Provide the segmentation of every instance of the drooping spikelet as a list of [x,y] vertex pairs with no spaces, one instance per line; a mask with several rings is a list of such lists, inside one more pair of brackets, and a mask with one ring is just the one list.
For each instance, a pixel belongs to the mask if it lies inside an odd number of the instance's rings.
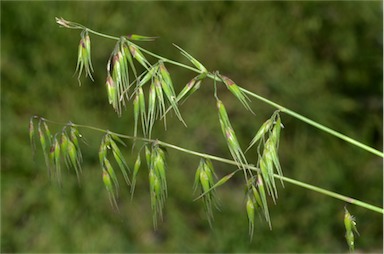
[[146,155],[149,168],[149,182],[151,201],[151,205],[153,216],[153,223],[155,230],[157,227],[157,221],[160,217],[161,221],[163,217],[163,211],[165,200],[167,197],[166,167],[166,165],[164,152],[158,144],[154,144],[150,150],[146,145]]
[[241,91],[240,88],[234,81],[223,75],[219,75],[219,76],[223,81],[228,89],[243,105],[246,109],[252,112],[252,111],[248,103],[249,99],[244,92]]
[[78,57],[77,61],[76,72],[78,72],[78,77],[79,85],[81,85],[80,78],[81,74],[84,68],[86,76],[89,76],[92,81],[94,80],[92,76],[93,69],[91,59],[91,43],[89,35],[87,30],[83,30],[81,34],[81,38],[78,49]]
[[230,122],[229,118],[224,105],[221,100],[217,99],[217,106],[219,118],[219,120],[223,134],[227,142],[227,145],[233,158],[238,164],[239,168],[243,169],[246,180],[248,179],[248,173],[250,178],[252,176],[252,172],[250,170],[247,166],[248,164],[244,154],[241,148],[235,133]]

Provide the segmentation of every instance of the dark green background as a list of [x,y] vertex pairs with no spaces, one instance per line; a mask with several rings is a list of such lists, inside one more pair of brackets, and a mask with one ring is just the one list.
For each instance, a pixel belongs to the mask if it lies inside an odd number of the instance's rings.
[[[81,23],[98,31],[118,36],[132,33],[161,36],[154,42],[139,43],[144,47],[166,57],[188,63],[171,44],[177,43],[198,59],[210,70],[218,70],[248,89],[380,150],[383,138],[382,97],[382,2],[88,2],[7,2],[1,1],[1,219],[1,252],[344,252],[349,251],[344,238],[343,214],[345,203],[289,184],[279,188],[279,199],[277,205],[270,204],[272,232],[262,220],[257,220],[253,242],[249,243],[248,224],[244,207],[244,193],[243,178],[239,175],[218,190],[222,212],[216,212],[213,231],[209,227],[200,201],[193,202],[192,185],[199,158],[169,149],[168,172],[169,197],[166,203],[164,223],[160,223],[158,231],[153,232],[147,181],[147,170],[144,166],[139,175],[137,191],[131,202],[127,188],[123,187],[119,197],[120,214],[115,213],[110,206],[101,178],[97,155],[101,134],[81,129],[89,144],[83,145],[84,169],[79,186],[74,173],[66,173],[62,188],[48,178],[40,149],[34,163],[28,139],[28,120],[33,115],[40,115],[52,120],[91,125],[132,135],[132,110],[128,109],[119,119],[108,104],[104,85],[106,62],[116,42],[91,36],[95,83],[85,78],[79,88],[74,72],[80,32],[57,27],[55,16]],[[383,180],[382,159],[311,127],[287,115],[281,114],[284,125],[279,153],[284,175],[377,205],[382,206]],[[170,118],[167,132],[159,123],[153,132],[159,139],[190,149],[230,158],[219,128],[211,82],[205,82],[201,89],[180,108],[189,128],[185,128],[174,118]],[[225,104],[241,143],[244,148],[263,122],[276,110],[256,99],[252,103],[256,116],[251,115],[224,89],[219,89],[219,95]],[[360,236],[356,241],[356,249],[363,252],[382,252],[382,215],[348,204],[349,211],[356,216]],[[193,77],[193,73],[168,64],[177,92]],[[213,163],[220,177],[234,169],[225,164]],[[129,148],[123,151],[131,166],[135,156]],[[52,131],[59,131],[61,126],[50,125]],[[246,156],[255,164],[251,152]]]

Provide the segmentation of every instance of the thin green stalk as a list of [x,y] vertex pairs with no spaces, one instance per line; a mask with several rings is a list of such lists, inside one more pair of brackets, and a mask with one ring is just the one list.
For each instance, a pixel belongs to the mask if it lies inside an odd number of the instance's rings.
[[341,139],[349,143],[367,151],[384,158],[384,153],[366,145],[347,136],[331,129],[314,121],[299,114],[278,104],[271,101],[265,98],[247,90],[242,88],[240,88],[243,92],[276,108],[283,112],[296,118],[323,131],[328,133]]
[[[382,208],[348,197],[328,190],[309,184],[293,179],[275,174],[274,173],[274,177],[280,179],[284,181],[316,192],[347,202],[379,213],[384,214],[384,210]],[[238,166],[238,164],[234,161],[227,159],[207,154],[194,151],[180,147],[161,141],[157,141],[160,145],[168,147],[186,153],[206,158],[224,163]],[[253,166],[248,165],[249,168],[253,170],[259,171],[259,169]]]
[[[131,136],[117,133],[102,129],[91,126],[70,123],[70,125],[80,128],[85,128],[105,133],[109,132],[110,133],[120,137],[133,140],[140,140],[146,142],[156,142],[160,145],[166,147],[183,152],[189,154],[213,160],[224,163],[238,166],[238,163],[232,160],[227,159],[204,153],[194,151],[171,144],[162,141],[144,138]],[[345,196],[322,188],[309,184],[296,180],[276,174],[274,174],[274,177],[297,186],[323,194],[346,202],[352,204],[374,211],[379,213],[384,214],[384,210],[382,208],[366,203],[362,201]],[[45,121],[56,124],[61,125],[65,125],[65,123],[61,123],[45,119]],[[250,165],[248,165],[249,169],[259,171],[257,167]]]

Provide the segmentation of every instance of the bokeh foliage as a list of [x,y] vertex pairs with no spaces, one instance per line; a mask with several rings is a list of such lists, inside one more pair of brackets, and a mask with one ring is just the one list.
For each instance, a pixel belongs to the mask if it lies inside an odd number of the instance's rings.
[[[279,190],[278,204],[270,207],[273,230],[260,220],[256,223],[253,241],[249,243],[242,177],[233,179],[218,190],[223,210],[215,214],[214,230],[210,229],[200,202],[193,202],[192,188],[194,173],[200,159],[174,151],[169,151],[169,197],[166,203],[164,223],[160,223],[157,231],[153,232],[146,169],[140,172],[134,199],[130,201],[128,188],[121,190],[119,202],[121,214],[116,214],[110,206],[102,181],[96,154],[102,134],[83,130],[89,144],[83,146],[84,166],[80,187],[74,174],[64,173],[62,188],[48,179],[41,152],[33,162],[27,128],[30,115],[40,115],[56,121],[82,123],[129,134],[133,132],[132,110],[128,109],[120,119],[108,104],[105,87],[106,63],[115,42],[91,36],[95,83],[84,79],[80,88],[74,74],[80,32],[58,28],[54,18],[61,17],[81,23],[101,32],[117,35],[134,33],[161,37],[156,41],[139,44],[149,49],[175,60],[187,62],[170,43],[180,45],[198,59],[210,70],[218,70],[246,88],[378,149],[383,150],[382,99],[382,7],[380,2],[112,2],[2,2],[1,7],[1,148],[1,252],[289,252],[345,252],[347,248],[344,237],[343,219],[344,203],[288,184]],[[383,189],[381,159],[282,114],[282,120],[286,128],[282,132],[279,155],[285,175],[381,206]],[[152,136],[184,147],[230,158],[219,129],[211,82],[204,82],[202,88],[180,108],[189,128],[184,128],[175,118],[169,119],[167,132],[158,124]],[[255,100],[251,103],[256,115],[253,119],[225,89],[219,89],[219,95],[225,104],[244,149],[259,126],[273,113],[274,109]],[[356,250],[382,252],[382,215],[348,205],[348,210],[356,216],[360,235],[356,241]],[[177,89],[181,89],[195,74],[169,65]],[[221,164],[215,164],[216,172],[223,175],[234,168]],[[136,156],[126,149],[126,158],[132,166]]]

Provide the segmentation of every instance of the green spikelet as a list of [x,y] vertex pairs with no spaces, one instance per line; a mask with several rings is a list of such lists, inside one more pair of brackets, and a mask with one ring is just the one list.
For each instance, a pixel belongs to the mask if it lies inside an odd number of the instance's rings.
[[141,165],[141,158],[140,153],[139,153],[135,162],[134,167],[132,178],[131,191],[131,198],[132,200],[135,188],[137,175],[140,169]]
[[163,91],[172,107],[176,115],[181,122],[186,126],[186,124],[183,119],[177,105],[176,96],[171,79],[170,75],[163,63],[161,62],[159,65],[160,74],[161,80],[160,80]]
[[198,61],[188,53],[180,47],[175,44],[172,44],[177,48],[178,48],[183,55],[193,64],[203,73],[207,73],[207,69]]
[[246,207],[247,215],[249,223],[249,232],[250,238],[252,241],[253,236],[255,220],[255,208],[254,203],[250,195],[247,195]]
[[34,121],[35,117],[34,116],[30,118],[29,125],[29,136],[33,159],[35,159],[36,148],[35,139],[35,131],[33,119]]
[[143,41],[152,41],[156,39],[157,38],[159,37],[153,37],[145,36],[134,34],[131,34],[126,36],[126,37],[128,40]]
[[93,69],[91,59],[91,43],[89,35],[87,30],[84,30],[81,34],[81,38],[78,49],[78,58],[77,62],[76,71],[74,72],[78,72],[78,77],[79,85],[81,85],[80,79],[83,69],[84,69],[87,77],[88,75],[93,82],[93,78],[92,75]]
[[46,165],[48,172],[49,175],[50,173],[50,168],[49,159],[48,150],[50,146],[50,136],[46,136],[46,129],[41,126],[45,124],[45,123],[41,118],[38,124],[38,134],[44,157]]
[[108,193],[109,199],[112,207],[114,207],[117,211],[118,209],[118,207],[114,190],[113,185],[111,178],[111,177],[106,169],[103,169],[102,177],[103,179],[104,184]]
[[135,45],[131,43],[129,45],[129,49],[133,58],[134,58],[144,67],[148,70],[150,65],[148,61],[146,59],[143,54],[136,45]]
[[357,230],[356,223],[354,216],[353,217],[345,207],[344,223],[346,231],[345,237],[350,250],[352,252],[354,251],[355,241],[354,232],[358,234],[359,234]]
[[248,103],[249,99],[240,89],[239,86],[236,85],[234,81],[233,81],[227,77],[222,75],[220,75],[220,77],[223,81],[227,87],[230,92],[241,102],[246,109],[252,112],[252,111]]
[[200,189],[201,195],[197,199],[202,198],[202,199],[209,224],[212,228],[213,219],[214,219],[212,206],[218,207],[217,198],[216,196],[214,178],[213,176],[215,175],[213,165],[209,159],[202,158],[196,171],[194,185],[194,189]]

